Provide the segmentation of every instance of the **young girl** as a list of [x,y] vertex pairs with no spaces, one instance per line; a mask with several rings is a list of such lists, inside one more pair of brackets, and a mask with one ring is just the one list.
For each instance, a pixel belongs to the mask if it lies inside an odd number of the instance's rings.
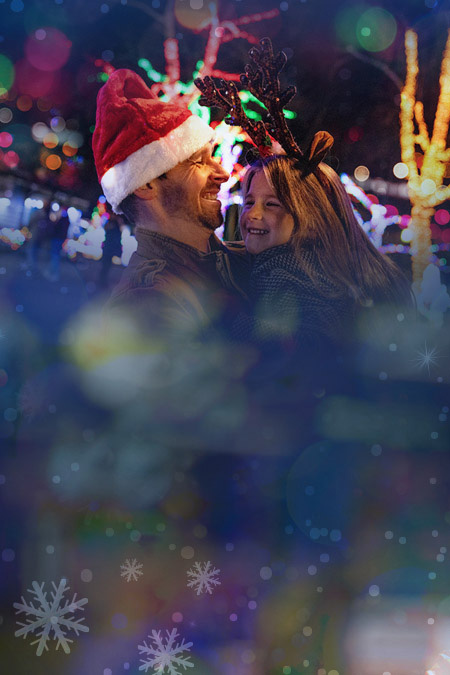
[[245,325],[250,337],[261,342],[280,339],[299,345],[341,345],[351,338],[355,320],[363,309],[385,305],[389,308],[412,307],[411,295],[408,282],[392,261],[378,251],[361,228],[353,213],[350,200],[337,174],[323,162],[305,178],[296,160],[283,155],[272,155],[253,164],[247,172],[243,187],[243,208],[240,223],[242,235],[249,253],[254,254],[251,278],[251,297],[255,313],[253,321]]

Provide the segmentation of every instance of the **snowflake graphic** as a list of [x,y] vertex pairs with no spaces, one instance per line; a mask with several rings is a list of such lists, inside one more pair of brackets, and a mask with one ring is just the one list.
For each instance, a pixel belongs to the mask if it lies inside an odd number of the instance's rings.
[[197,588],[197,595],[206,592],[212,595],[213,587],[221,584],[221,582],[216,578],[221,571],[212,567],[210,561],[202,564],[197,562],[194,565],[191,569],[187,571],[187,574],[190,579],[187,584],[187,586]]
[[137,581],[139,576],[143,575],[142,569],[143,565],[142,563],[138,563],[137,559],[131,559],[133,560],[126,559],[125,563],[119,567],[124,571],[121,572],[121,576],[126,578],[127,582],[129,582],[132,580]]
[[51,593],[52,601],[47,601],[47,591],[44,591],[44,582],[40,585],[37,581],[32,582],[33,589],[27,589],[34,597],[34,601],[39,604],[36,608],[32,601],[28,605],[22,595],[22,602],[13,604],[19,614],[23,612],[30,617],[27,623],[16,622],[21,628],[14,633],[16,637],[25,637],[29,634],[34,634],[39,637],[30,644],[38,644],[36,653],[39,657],[44,650],[48,650],[47,642],[50,638],[53,630],[53,638],[57,641],[56,650],[61,646],[66,654],[70,653],[69,643],[74,641],[66,637],[67,630],[73,629],[78,637],[79,631],[89,632],[89,628],[81,623],[83,618],[74,620],[73,613],[80,609],[89,601],[85,598],[76,601],[76,593],[70,602],[63,598],[65,592],[69,590],[66,579],[61,579],[58,586],[52,581],[53,589]]
[[176,642],[179,636],[176,628],[171,631],[167,630],[167,639],[161,638],[161,631],[152,630],[152,635],[147,636],[153,641],[153,646],[148,646],[145,640],[143,645],[138,645],[139,653],[146,656],[141,660],[142,664],[138,670],[147,672],[149,668],[154,668],[153,675],[159,675],[166,672],[170,675],[179,675],[181,671],[176,668],[182,666],[183,670],[194,666],[189,656],[182,657],[182,653],[189,650],[193,643],[190,642],[186,643],[184,639],[180,642]]
[[421,369],[426,367],[428,371],[428,374],[430,374],[430,366],[433,366],[437,364],[437,349],[435,348],[428,349],[426,342],[425,343],[423,351],[419,350],[417,351],[417,355],[415,361],[416,366]]

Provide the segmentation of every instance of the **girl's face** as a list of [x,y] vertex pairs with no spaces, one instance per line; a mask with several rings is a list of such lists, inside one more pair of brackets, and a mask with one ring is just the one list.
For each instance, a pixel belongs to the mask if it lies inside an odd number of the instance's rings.
[[265,250],[285,243],[289,240],[294,228],[294,220],[277,198],[262,169],[256,173],[251,180],[250,187],[245,197],[240,222],[241,231],[248,253],[257,254]]

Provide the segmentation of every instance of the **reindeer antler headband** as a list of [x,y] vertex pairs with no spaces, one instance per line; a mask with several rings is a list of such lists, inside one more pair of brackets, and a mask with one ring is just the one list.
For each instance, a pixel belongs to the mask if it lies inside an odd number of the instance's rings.
[[258,149],[262,158],[275,153],[272,144],[272,138],[278,142],[289,157],[299,160],[304,177],[312,172],[324,158],[333,144],[333,138],[329,133],[322,131],[316,133],[306,153],[303,153],[295,141],[287,125],[283,109],[297,93],[296,87],[291,86],[281,93],[279,75],[288,60],[282,51],[275,56],[270,38],[263,38],[260,42],[260,48],[255,47],[250,50],[249,55],[251,62],[245,66],[245,73],[240,75],[240,82],[267,108],[267,118],[266,122],[250,120],[243,109],[236,85],[231,81],[220,80],[216,84],[210,76],[195,79],[195,83],[202,95],[199,100],[200,105],[211,107],[215,106],[224,109],[229,116],[225,120],[227,124],[241,126],[247,133]]

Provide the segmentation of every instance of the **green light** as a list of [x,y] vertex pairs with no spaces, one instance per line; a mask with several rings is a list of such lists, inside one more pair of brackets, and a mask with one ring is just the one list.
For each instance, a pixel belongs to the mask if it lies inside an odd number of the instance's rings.
[[200,60],[196,62],[196,65],[195,70],[193,74],[193,79],[195,79],[199,74],[204,65],[204,61]]
[[164,81],[165,77],[153,68],[151,63],[146,59],[142,58],[138,60],[138,65],[146,71],[148,77],[155,82],[159,82]]
[[255,111],[248,109],[244,112],[246,112],[247,117],[258,121],[262,119],[262,116],[258,113]]
[[381,52],[388,48],[394,41],[397,34],[397,22],[393,15],[387,11],[379,7],[372,7],[362,14],[356,26],[356,34],[358,41],[363,48],[371,52]]
[[109,76],[107,73],[103,72],[97,74],[97,80],[102,82],[106,82],[109,78]]
[[15,75],[14,67],[11,61],[4,55],[0,54],[0,95],[7,93],[11,87],[14,81]]
[[296,119],[298,114],[293,111],[287,110],[283,110],[285,118],[290,119]]
[[188,106],[191,111],[192,112],[197,115],[208,124],[210,123],[210,109],[204,106],[200,106],[197,99],[196,99]]

